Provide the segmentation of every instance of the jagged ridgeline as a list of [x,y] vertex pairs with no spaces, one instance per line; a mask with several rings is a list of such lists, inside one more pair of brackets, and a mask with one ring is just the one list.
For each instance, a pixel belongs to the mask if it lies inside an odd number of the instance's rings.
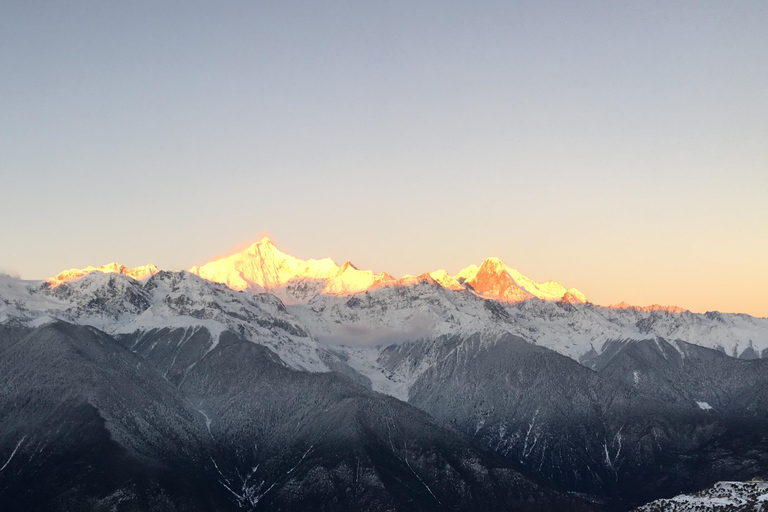
[[768,474],[768,320],[743,315],[695,314],[675,307],[596,306],[577,290],[552,281],[538,284],[494,257],[451,276],[445,271],[399,278],[325,260],[303,261],[279,251],[267,238],[241,253],[183,272],[162,271],[151,265],[131,270],[119,264],[68,270],[42,283],[0,276],[0,510],[628,510],[652,501],[701,490],[721,480],[743,481]]

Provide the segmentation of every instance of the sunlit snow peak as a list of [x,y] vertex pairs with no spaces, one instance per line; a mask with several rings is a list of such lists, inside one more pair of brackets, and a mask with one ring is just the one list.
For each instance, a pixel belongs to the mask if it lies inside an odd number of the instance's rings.
[[[246,290],[258,293],[264,291],[275,294],[288,304],[306,303],[318,294],[333,295],[351,295],[383,286],[408,286],[424,280],[409,275],[396,280],[389,274],[357,269],[349,260],[340,267],[329,258],[304,261],[278,250],[269,238],[265,238],[243,251],[198,267],[193,267],[190,272],[208,280],[224,284],[236,290]],[[538,283],[508,266],[498,258],[491,257],[485,260],[480,267],[474,265],[466,268],[452,278],[444,269],[429,273],[429,280],[433,285],[456,291],[468,289],[485,298],[492,298],[508,302],[516,302],[534,297],[545,300],[585,303],[587,298],[575,288],[568,289],[553,281]]]
[[225,284],[236,290],[246,290],[258,293],[265,290],[276,295],[288,304],[306,303],[319,293],[334,295],[344,295],[358,293],[366,290],[375,284],[393,278],[386,274],[376,274],[371,271],[361,271],[349,262],[339,267],[331,258],[302,260],[278,250],[269,238],[265,238],[241,252],[200,266],[193,267],[190,272],[208,280]]
[[567,289],[559,283],[550,280],[545,283],[538,283],[516,270],[511,268],[498,258],[489,256],[479,267],[472,265],[459,272],[455,277],[456,281],[468,286],[478,294],[507,302],[517,302],[535,297],[543,300],[556,301],[562,300],[573,303],[583,303],[587,302],[586,296],[575,288]]
[[[190,269],[189,272],[209,281],[223,284],[234,290],[255,293],[270,292],[287,304],[307,303],[318,295],[346,296],[376,289],[383,286],[406,287],[421,283],[454,291],[470,291],[481,297],[512,303],[534,298],[575,303],[587,303],[585,295],[574,288],[568,289],[553,281],[538,283],[494,257],[488,258],[479,266],[471,265],[452,277],[444,269],[417,276],[407,275],[397,280],[389,274],[360,269],[348,261],[339,267],[331,258],[302,260],[279,250],[269,238],[265,237],[242,251]],[[52,288],[95,271],[124,274],[141,281],[157,273],[158,269],[153,264],[130,269],[114,262],[104,266],[67,270],[48,280]]]
[[148,278],[159,272],[158,268],[154,265],[150,264],[133,268],[128,268],[121,264],[113,262],[108,264],[97,267],[89,266],[82,269],[70,269],[62,272],[47,280],[51,287],[57,287],[69,281],[79,279],[93,272],[116,273],[126,275],[140,281]]

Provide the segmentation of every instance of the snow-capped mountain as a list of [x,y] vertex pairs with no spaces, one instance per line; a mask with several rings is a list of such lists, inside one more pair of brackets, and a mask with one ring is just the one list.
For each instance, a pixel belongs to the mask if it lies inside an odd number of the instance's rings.
[[[735,357],[750,358],[768,356],[768,319],[712,312],[703,315],[672,307],[653,306],[642,308],[621,304],[604,308],[588,303],[582,293],[553,282],[537,283],[495,258],[488,258],[479,266],[469,266],[453,277],[443,270],[396,279],[385,273],[358,270],[349,261],[339,267],[330,259],[304,261],[279,251],[267,237],[242,252],[191,269],[190,273],[204,278],[194,283],[188,273],[181,281],[187,284],[187,301],[202,308],[193,315],[180,315],[178,308],[168,308],[156,287],[151,294],[130,280],[119,280],[118,275],[155,283],[163,281],[147,279],[158,272],[153,265],[131,270],[117,264],[67,271],[53,278],[36,293],[5,279],[21,295],[0,305],[0,316],[12,314],[17,303],[25,310],[21,316],[85,321],[116,333],[174,324],[204,325],[215,333],[227,328],[254,331],[248,315],[226,308],[219,312],[219,304],[243,304],[267,300],[259,297],[276,296],[287,308],[286,314],[304,335],[291,343],[276,342],[286,353],[281,355],[289,365],[322,371],[328,369],[316,347],[318,341],[323,345],[354,347],[333,350],[349,358],[349,364],[366,370],[366,377],[382,385],[377,389],[402,397],[408,395],[404,383],[414,378],[401,376],[396,383],[382,376],[388,373],[373,363],[382,347],[397,342],[422,339],[431,340],[450,334],[498,336],[512,334],[578,360],[601,353],[606,342],[619,339],[645,339],[656,336],[721,350]],[[115,288],[126,287],[127,302],[111,305],[104,292],[115,293]],[[208,293],[217,296],[217,301],[202,298]]]
[[306,302],[319,293],[334,295],[349,295],[363,291],[378,283],[393,279],[388,275],[359,270],[348,261],[339,268],[330,258],[304,261],[279,251],[269,238],[264,238],[244,251],[203,265],[191,268],[190,272],[207,280],[225,284],[233,290],[245,290],[257,293],[267,291],[279,297],[287,304],[302,303]]
[[89,266],[82,269],[70,269],[62,272],[53,277],[49,278],[47,281],[53,288],[66,282],[78,279],[93,272],[114,273],[126,275],[136,280],[141,281],[155,275],[159,270],[157,267],[151,264],[133,268],[129,268],[115,262],[97,267]]
[[[420,510],[442,509],[448,499],[480,510],[484,491],[498,510],[507,498],[484,485],[501,486],[510,464],[562,490],[591,496],[589,504],[520,484],[548,504],[567,503],[566,509],[624,510],[655,498],[706,486],[720,479],[746,479],[768,470],[768,400],[768,319],[713,312],[698,315],[675,307],[596,306],[581,293],[553,282],[537,283],[493,257],[451,276],[445,270],[398,278],[325,259],[304,261],[286,254],[265,238],[242,252],[187,271],[158,271],[153,265],[131,270],[117,264],[68,271],[47,281],[24,281],[0,275],[0,360],[16,385],[26,390],[0,402],[2,411],[25,410],[23,394],[40,392],[33,380],[53,373],[66,382],[65,368],[21,364],[33,353],[35,362],[46,357],[46,343],[65,343],[69,364],[94,366],[78,358],[95,352],[104,365],[132,366],[131,379],[146,378],[183,403],[160,428],[171,432],[175,423],[215,441],[216,448],[191,435],[211,451],[212,465],[174,458],[170,466],[194,464],[194,479],[212,479],[239,506],[248,510],[312,506],[290,491],[296,484],[333,503],[343,495],[349,506],[388,509],[395,503],[417,503]],[[106,414],[108,427],[139,448],[155,420],[125,408],[136,401],[95,402],[96,412],[88,408],[88,426]],[[18,472],[20,457],[37,448],[27,444],[29,433],[17,427],[0,432],[0,454]],[[102,396],[98,377],[90,390],[69,382],[74,397]],[[337,489],[373,489],[399,489],[358,495]],[[375,469],[389,467],[399,484]],[[0,471],[0,498],[7,474]],[[145,452],[165,460],[165,452]]]
[[518,271],[509,267],[498,258],[492,257],[487,259],[478,267],[473,265],[462,270],[455,276],[456,280],[469,286],[473,290],[485,297],[492,298],[505,302],[518,302],[534,297],[544,300],[553,301],[563,301],[575,303],[587,303],[586,296],[575,288],[568,289],[556,282],[537,283]]
[[[244,251],[203,265],[190,268],[190,272],[211,281],[225,284],[234,290],[247,290],[257,293],[267,291],[279,297],[287,304],[305,303],[320,294],[340,296],[351,295],[386,285],[401,286],[418,281],[422,276],[405,276],[397,281],[389,274],[360,270],[348,261],[340,267],[329,258],[318,260],[301,260],[278,250],[269,238],[264,238]],[[479,267],[471,265],[452,278],[444,269],[430,273],[431,277],[443,287],[455,290],[467,288],[485,297],[510,302],[515,302],[533,297],[545,300],[562,300],[581,303],[586,302],[586,297],[574,288],[569,290],[556,282],[538,283],[509,267],[497,258],[489,258]]]
[[318,352],[318,345],[285,309],[283,303],[275,296],[268,294],[252,294],[234,291],[223,285],[207,281],[185,271],[179,272],[160,271],[150,278],[140,282],[124,274],[95,271],[87,274],[81,278],[52,287],[46,282],[26,282],[0,275],[0,322],[11,322],[34,327],[55,320],[59,320],[96,327],[114,335],[124,335],[170,328],[198,330],[203,328],[211,333],[211,349],[217,343],[220,333],[229,330],[271,348],[277,352],[288,366],[313,371],[328,371]]

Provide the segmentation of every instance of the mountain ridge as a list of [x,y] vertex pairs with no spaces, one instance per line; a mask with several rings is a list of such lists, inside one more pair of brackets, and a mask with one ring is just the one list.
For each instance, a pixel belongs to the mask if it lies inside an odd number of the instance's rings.
[[[128,365],[170,393],[184,393],[179,411],[198,425],[191,429],[214,441],[215,461],[198,466],[200,479],[210,477],[244,509],[271,510],[269,503],[298,503],[292,489],[303,486],[332,503],[338,497],[355,501],[358,459],[374,466],[381,460],[393,473],[377,476],[366,468],[375,500],[415,499],[423,510],[437,509],[453,491],[442,483],[433,460],[471,488],[486,470],[454,450],[466,440],[494,453],[491,465],[509,463],[561,491],[591,495],[602,510],[625,510],[649,500],[705,487],[717,480],[750,478],[768,469],[768,365],[768,321],[744,315],[696,314],[671,308],[602,307],[582,302],[558,283],[534,283],[495,257],[464,270],[456,278],[440,271],[397,279],[326,260],[300,261],[263,240],[239,259],[242,264],[259,260],[252,275],[233,274],[247,284],[259,280],[280,293],[237,290],[187,271],[159,271],[147,279],[137,280],[117,264],[53,286],[46,282],[26,282],[0,274],[0,354],[9,371],[24,367],[11,382],[18,398],[47,389],[35,360],[55,358],[60,345],[90,339],[106,348],[115,342],[131,353],[99,363],[92,389],[113,398],[114,412],[65,403],[61,418],[80,415],[99,433],[99,418],[131,417],[134,413],[122,409],[102,366]],[[0,440],[0,454],[17,470],[28,454],[26,443],[13,453],[25,432],[13,431]],[[406,428],[395,444],[390,441],[388,417],[378,414],[382,406],[411,425],[432,425],[426,438]],[[66,322],[75,337],[46,336],[57,322]],[[27,410],[22,399],[0,399],[17,416]],[[35,355],[22,355],[19,337],[32,330],[36,339],[25,342]],[[126,443],[138,443],[143,431],[126,427]],[[402,401],[435,419],[423,422]],[[350,444],[356,448],[340,459],[334,453]],[[56,365],[63,382],[76,374]],[[555,297],[563,293],[559,301],[535,297],[529,290]],[[330,283],[338,284],[338,294],[321,292]],[[406,485],[381,494],[373,488]],[[363,291],[349,292],[362,280],[367,284]],[[82,378],[67,384],[76,392]],[[333,491],[330,481],[344,486]]]
[[[287,304],[306,303],[318,294],[335,295],[353,295],[381,286],[406,284],[424,275],[414,276],[406,275],[398,280],[386,272],[378,273],[368,270],[361,270],[349,261],[339,266],[330,258],[303,260],[279,250],[267,236],[244,250],[189,269],[189,272],[210,281],[224,284],[234,290],[256,293],[269,292],[279,297]],[[441,286],[455,290],[469,288],[480,296],[508,302],[515,302],[534,297],[544,300],[554,301],[561,300],[574,303],[587,303],[587,297],[575,288],[568,289],[554,281],[538,283],[502,262],[498,257],[488,257],[479,267],[472,265],[461,270],[454,277],[442,269],[427,273]],[[108,273],[122,273],[141,280],[157,273],[158,269],[153,265],[128,269],[117,262],[102,266],[67,270],[47,280],[54,287],[96,271]]]

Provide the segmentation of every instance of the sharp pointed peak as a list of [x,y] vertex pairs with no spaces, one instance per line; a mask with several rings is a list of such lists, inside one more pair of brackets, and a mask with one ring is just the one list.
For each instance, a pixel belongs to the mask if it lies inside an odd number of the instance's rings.
[[509,267],[500,258],[496,257],[487,257],[478,268],[478,271],[488,271],[492,270],[498,272],[506,270]]
[[[285,254],[277,248],[272,239],[266,236],[255,242],[243,252],[245,253],[256,254],[267,254],[276,253]],[[243,254],[242,252],[237,254]]]
[[505,262],[500,258],[495,256],[491,256],[487,258],[482,262],[481,266],[483,265],[506,266],[507,266]]
[[340,273],[342,273],[350,268],[354,270],[359,270],[359,268],[354,265],[351,261],[347,260],[339,269]]
[[276,248],[273,242],[267,235],[259,240],[253,243],[248,249],[254,249]]

